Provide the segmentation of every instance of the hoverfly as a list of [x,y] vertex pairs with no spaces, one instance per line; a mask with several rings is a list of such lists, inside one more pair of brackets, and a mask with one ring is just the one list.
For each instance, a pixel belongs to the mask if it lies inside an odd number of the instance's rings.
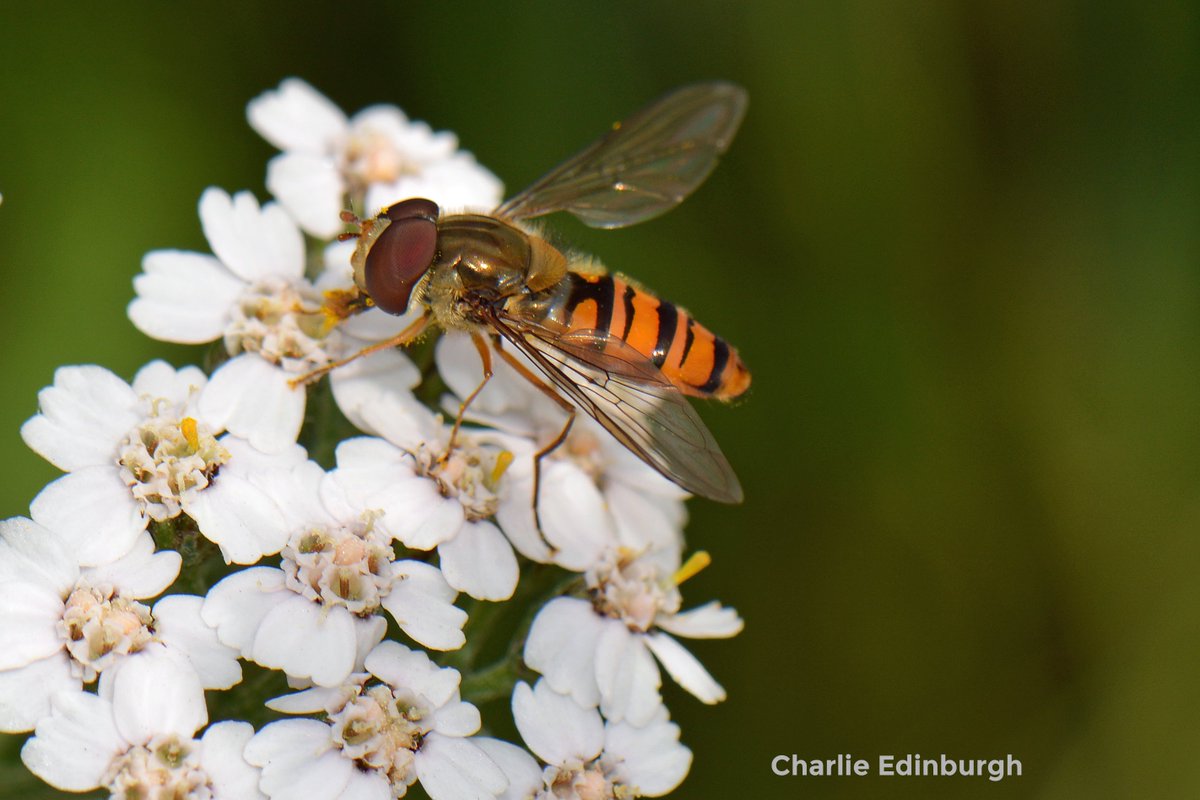
[[[586,257],[557,248],[524,222],[557,211],[567,211],[593,228],[619,228],[655,217],[677,205],[705,180],[731,142],[748,104],[743,88],[716,81],[682,87],[646,107],[488,214],[443,214],[433,201],[421,198],[404,199],[365,221],[346,211],[342,218],[360,227],[342,238],[358,238],[352,261],[357,289],[383,311],[400,316],[419,303],[424,316],[397,337],[367,349],[371,351],[410,343],[431,324],[469,332],[484,363],[484,381],[462,402],[454,433],[468,405],[492,376],[491,349],[560,405],[569,414],[561,433],[536,454],[534,473],[535,499],[540,460],[563,442],[580,408],[647,464],[689,492],[723,502],[740,503],[743,493],[731,466],[684,395],[730,400],[747,390],[751,379],[736,350],[672,303],[658,298],[621,275],[602,272]],[[522,353],[542,378],[513,356],[505,344]]]

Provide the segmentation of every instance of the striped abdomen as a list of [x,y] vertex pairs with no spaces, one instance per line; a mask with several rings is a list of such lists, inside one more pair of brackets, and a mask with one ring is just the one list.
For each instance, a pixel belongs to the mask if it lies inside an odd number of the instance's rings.
[[551,314],[569,330],[599,329],[616,336],[653,361],[661,370],[665,377],[687,395],[730,399],[742,394],[750,385],[750,374],[733,347],[698,323],[687,313],[668,301],[662,300],[616,276],[608,274],[582,274],[569,272],[564,279],[562,304]]

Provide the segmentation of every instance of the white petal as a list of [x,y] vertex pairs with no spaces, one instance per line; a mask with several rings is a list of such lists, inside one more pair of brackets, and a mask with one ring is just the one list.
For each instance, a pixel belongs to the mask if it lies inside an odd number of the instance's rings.
[[440,736],[436,732],[428,735],[415,756],[415,771],[422,785],[432,800],[490,800],[507,789],[507,780],[498,766],[480,749],[468,739]]
[[[468,416],[488,422],[500,418],[511,422],[497,426],[504,430],[523,436],[532,436],[536,431],[531,419],[535,412],[545,410],[541,402],[550,403],[503,359],[493,358],[493,376],[471,403]],[[457,397],[453,411],[457,412],[457,400],[468,396],[481,383],[483,375],[481,359],[469,336],[460,332],[447,332],[440,337],[436,345],[435,356],[439,374]]]
[[394,564],[397,582],[391,592],[382,599],[382,604],[405,633],[424,646],[437,650],[454,650],[466,643],[462,630],[467,618],[466,612],[453,605],[458,593],[447,584],[439,569],[428,564],[411,560],[404,560]]
[[379,772],[364,772],[356,769],[351,774],[346,786],[338,796],[338,800],[394,800],[395,796],[387,779]]
[[145,531],[148,520],[141,515],[140,509],[120,475],[115,465],[85,467],[61,477],[47,485],[33,500],[30,507],[31,517],[40,524],[61,534],[79,564],[89,565],[105,563],[119,558],[129,551],[138,537]]
[[434,707],[440,707],[456,696],[460,682],[460,675],[456,669],[437,667],[424,652],[415,651],[389,640],[379,644],[366,658],[366,668],[379,679],[394,687],[406,687],[428,699]]
[[125,659],[111,682],[113,712],[117,727],[125,741],[142,745],[157,735],[174,734],[185,740],[190,739],[208,720],[203,689],[195,672],[183,657],[173,655],[164,648],[148,648],[142,652]]
[[117,453],[117,444],[140,419],[137,409],[138,398],[127,384],[107,369],[95,365],[62,367],[56,370],[54,384],[40,391],[38,397],[40,413],[22,425],[21,435],[30,448],[64,471],[70,471],[91,465],[112,463]]
[[332,748],[329,725],[313,720],[284,720],[267,725],[252,738],[245,748],[244,756],[249,763],[262,768],[262,778],[258,787],[273,800],[336,800],[349,781],[355,765]]
[[480,600],[502,601],[511,597],[518,581],[519,567],[511,545],[495,525],[487,521],[466,522],[454,538],[439,545],[438,549],[442,570],[448,584]]
[[532,690],[524,681],[515,687],[512,698],[512,708],[515,723],[522,737],[532,752],[550,765],[562,765],[574,760],[589,761],[599,755],[604,743],[604,727],[600,715],[594,707],[584,708],[568,696],[556,693],[544,679],[539,681]]
[[596,646],[604,627],[602,619],[596,615],[589,602],[576,598],[561,597],[550,601],[538,614],[531,626],[524,650],[524,659],[528,666],[544,675],[550,686],[560,693],[569,695],[582,705],[593,707],[599,704],[600,697],[595,675]]
[[426,197],[437,203],[445,213],[460,213],[464,211],[486,212],[496,207],[502,198],[503,185],[493,174],[477,164],[469,154],[457,153],[455,157],[424,166],[418,174],[404,176],[392,183],[370,185],[366,197],[366,208],[381,207],[402,198]]
[[54,714],[39,722],[36,735],[25,743],[21,755],[23,762],[35,774],[54,787],[66,791],[85,791],[97,787],[113,759],[128,747],[116,730],[110,703],[98,696],[80,692],[65,692],[56,695],[53,703]]
[[164,645],[184,655],[196,671],[205,689],[228,689],[241,681],[242,671],[237,659],[237,652],[219,641],[215,628],[209,626],[201,619],[201,609],[205,598],[189,595],[171,595],[161,600],[153,606],[156,636]]
[[220,641],[248,656],[255,636],[265,617],[271,609],[295,595],[285,589],[285,575],[279,568],[257,567],[236,572],[223,579],[209,590],[201,610],[201,617],[206,624],[215,628]]
[[722,606],[719,602],[714,601],[682,613],[669,616],[665,615],[655,621],[658,627],[671,633],[690,638],[729,638],[741,632],[744,626],[743,621],[734,609]]
[[266,796],[257,789],[261,773],[244,760],[243,753],[245,746],[255,733],[250,723],[235,721],[225,721],[208,726],[202,738],[201,765],[208,776],[214,790],[215,800],[266,800]]
[[294,77],[283,80],[277,89],[265,91],[247,104],[247,118],[251,127],[265,139],[280,150],[292,150],[318,153],[329,152],[349,131],[349,124],[345,115],[336,105],[306,82]]
[[384,616],[377,614],[364,618],[355,617],[354,622],[356,645],[354,667],[353,672],[363,672],[365,659],[383,639],[387,632],[387,621]]
[[142,599],[156,596],[161,593],[175,581],[181,568],[181,556],[175,551],[156,551],[153,540],[149,533],[143,532],[135,541],[127,554],[112,563],[87,569],[82,575],[94,586],[109,583],[116,587],[125,598]]
[[324,687],[314,686],[308,689],[273,698],[263,703],[270,709],[284,713],[295,714],[314,714],[320,712],[324,712],[326,708],[334,704],[341,705],[345,703],[347,695],[351,693],[346,687],[353,685],[349,683],[338,687]]
[[591,477],[569,462],[548,460],[543,463],[542,484],[539,490],[539,515],[546,540],[558,550],[553,561],[572,571],[583,571],[599,562],[605,553],[615,549],[617,544],[611,518],[603,498]]
[[440,734],[459,737],[469,736],[479,731],[481,726],[481,717],[477,708],[471,703],[459,701],[449,703],[435,712],[433,726]]
[[317,685],[334,686],[345,680],[354,667],[357,645],[353,616],[342,607],[325,608],[295,594],[269,611],[263,619],[251,648],[250,657],[261,665],[282,670],[292,677],[311,678]]
[[406,481],[405,486],[411,498],[421,498],[414,506],[414,512],[397,520],[394,513],[387,521],[388,527],[405,546],[415,550],[430,550],[456,538],[468,525],[463,507],[456,499],[441,496],[433,480],[422,478],[414,478]]
[[241,564],[253,564],[265,555],[277,553],[286,544],[290,531],[278,507],[263,491],[238,474],[219,475],[215,484],[198,493],[186,503],[185,510],[196,522],[202,534],[219,546],[226,561]]
[[412,395],[412,388],[420,381],[419,373],[407,356],[395,350],[384,350],[357,359],[333,371],[330,384],[337,406],[351,422],[368,433],[382,435],[399,446],[414,450],[436,424],[432,414]]
[[532,756],[523,749],[511,743],[487,737],[475,737],[473,742],[497,764],[509,782],[509,788],[496,800],[527,800],[544,787],[541,768]]
[[326,156],[294,152],[277,155],[268,164],[266,186],[303,229],[320,239],[329,239],[346,229],[346,223],[339,218],[344,206],[345,185],[335,163]]
[[186,366],[177,370],[164,360],[155,360],[144,366],[135,374],[132,387],[139,397],[164,398],[174,403],[185,404],[194,399],[207,383],[207,375],[197,367]]
[[254,354],[244,353],[230,360],[217,369],[200,398],[200,411],[209,424],[229,431],[248,440],[253,446],[267,453],[279,452],[294,444],[302,426],[306,404],[306,394],[303,387],[290,387],[287,372]]
[[158,340],[189,344],[206,343],[220,338],[230,320],[230,310],[247,285],[212,256],[176,250],[156,250],[146,254],[142,262],[143,273],[134,278],[133,284],[137,296],[128,306],[127,315],[140,331]]
[[645,644],[645,637],[631,632],[621,621],[609,620],[596,646],[596,676],[601,698],[600,708],[606,719],[613,721],[628,720],[631,724],[640,726],[649,720],[662,702],[658,691],[661,685],[661,675]]
[[622,783],[636,789],[636,793],[643,796],[656,797],[669,793],[679,785],[690,769],[693,753],[679,742],[679,726],[669,722],[663,712],[643,728],[637,728],[626,723],[610,724],[606,731],[605,762],[612,762],[615,773]]
[[50,714],[52,698],[59,692],[82,691],[80,680],[71,674],[70,660],[64,651],[60,650],[52,656],[29,664],[21,668],[0,671],[0,732],[12,733],[32,730],[39,721]]
[[[687,517],[682,500],[672,497],[665,497],[653,492],[630,486],[621,480],[611,480],[607,484],[604,491],[607,504],[614,518],[621,545],[634,552],[640,552],[666,548],[681,549],[683,545],[682,531]],[[645,476],[645,470],[638,471]]]
[[51,656],[63,648],[64,643],[57,630],[64,611],[63,599],[47,586],[25,581],[0,582],[0,609],[4,610],[0,618],[0,670],[16,669]]
[[79,571],[77,564],[61,536],[26,518],[14,517],[0,522],[0,580],[24,580],[40,584],[52,590],[61,598],[65,598],[78,579]]
[[725,691],[692,654],[676,641],[665,633],[655,633],[648,636],[645,641],[666,670],[677,683],[704,703],[713,704],[723,701],[726,697]]
[[240,192],[232,197],[213,186],[204,192],[200,201],[200,216],[205,235],[217,257],[237,276],[248,282],[253,283],[267,278],[300,279],[304,274],[305,261],[303,236],[282,207],[270,203],[261,207],[250,192]]

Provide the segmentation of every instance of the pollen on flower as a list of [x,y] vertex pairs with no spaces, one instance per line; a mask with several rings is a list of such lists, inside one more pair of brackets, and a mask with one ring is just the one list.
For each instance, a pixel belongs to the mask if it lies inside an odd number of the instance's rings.
[[231,308],[232,320],[225,330],[224,343],[231,356],[244,352],[256,353],[266,360],[294,373],[305,373],[326,365],[333,359],[326,350],[326,339],[337,322],[326,309],[322,294],[305,282],[291,282],[278,278],[269,278],[247,287]]
[[139,602],[115,595],[111,588],[105,589],[93,587],[81,581],[67,599],[62,617],[55,627],[72,659],[71,670],[85,683],[89,683],[119,658],[142,650],[153,638],[153,617],[150,609]]
[[631,630],[642,632],[650,630],[659,614],[673,615],[682,607],[682,599],[672,575],[662,575],[658,567],[650,561],[621,559],[608,561],[588,571],[585,576],[593,606],[597,613],[623,621]]
[[328,606],[343,606],[352,613],[360,615],[372,614],[379,608],[381,599],[389,594],[395,581],[393,565],[394,551],[387,536],[374,529],[375,513],[367,512],[360,521],[346,526],[307,529],[294,534],[282,551],[282,566],[288,588],[312,601]]
[[145,514],[158,522],[179,516],[184,498],[208,487],[221,465],[229,461],[230,455],[217,441],[211,430],[191,417],[179,418],[180,409],[162,399],[148,400],[150,412],[144,421],[128,434],[120,447],[117,461],[121,476]]
[[361,126],[352,132],[343,152],[344,161],[342,170],[351,186],[352,192],[360,192],[373,183],[392,183],[405,176],[421,174],[422,164],[407,157],[396,145],[392,137],[384,132]]
[[475,520],[487,518],[495,513],[499,505],[499,491],[502,478],[514,459],[513,452],[478,442],[460,432],[456,445],[448,452],[439,452],[423,444],[414,455],[418,473],[434,479],[443,495],[457,499],[463,507],[468,519]]
[[610,779],[599,759],[585,764],[579,761],[570,761],[564,764],[548,767],[543,775],[548,791],[539,793],[538,797],[547,799],[569,797],[581,800],[623,800],[639,796],[636,791]]
[[353,760],[362,768],[376,771],[384,775],[394,790],[409,786],[415,782],[414,753],[419,750],[425,736],[433,729],[431,713],[414,695],[380,684],[363,690],[338,711],[329,715],[333,742],[341,748],[345,756]]
[[110,791],[113,797],[126,798],[187,798],[191,800],[208,800],[215,796],[209,777],[201,765],[198,753],[192,742],[183,742],[173,734],[155,737],[145,745],[136,745],[113,760],[102,780],[102,785]]

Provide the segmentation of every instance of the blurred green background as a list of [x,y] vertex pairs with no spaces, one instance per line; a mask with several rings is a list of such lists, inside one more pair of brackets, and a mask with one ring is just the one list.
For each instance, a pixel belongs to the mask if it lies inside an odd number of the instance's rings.
[[[58,364],[101,363],[126,378],[152,357],[194,362],[201,351],[153,342],[136,332],[123,314],[143,253],[160,247],[206,250],[195,208],[204,187],[251,188],[261,197],[269,147],[244,123],[245,102],[289,74],[304,77],[349,111],[385,101],[458,136],[513,192],[646,101],[683,82],[724,77],[747,86],[752,106],[738,141],[707,185],[675,213],[631,230],[603,233],[555,220],[579,245],[680,303],[740,347],[756,378],[745,402],[702,410],[747,487],[743,507],[693,502],[690,542],[713,553],[715,565],[684,587],[692,604],[719,596],[747,618],[742,636],[693,648],[730,692],[727,703],[711,709],[674,689],[666,697],[697,759],[678,797],[1185,797],[1200,794],[1200,402],[1200,10],[1196,3],[880,2],[812,3],[521,3],[460,2],[407,4],[159,3],[59,7],[7,4],[0,11],[0,360],[0,516],[18,515],[56,471],[26,449],[17,433]],[[996,784],[974,778],[779,778],[769,768],[774,754],[819,758],[913,752],[968,758],[1016,755],[1025,775]],[[34,797],[6,776],[0,797]]]

